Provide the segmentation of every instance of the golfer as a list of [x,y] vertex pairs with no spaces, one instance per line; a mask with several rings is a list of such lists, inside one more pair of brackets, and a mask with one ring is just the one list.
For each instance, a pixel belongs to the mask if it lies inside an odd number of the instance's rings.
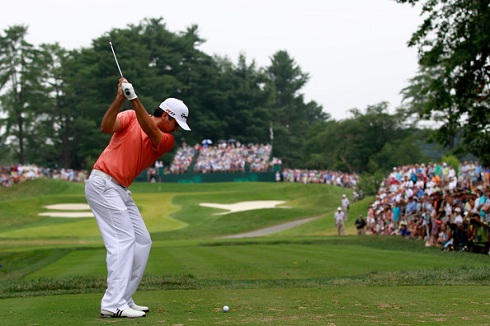
[[[149,115],[135,93],[133,86],[124,78],[120,78],[116,97],[105,113],[100,128],[103,133],[112,134],[112,138],[95,163],[89,178],[85,185],[85,196],[99,227],[106,250],[107,275],[107,288],[101,302],[101,317],[132,318],[145,317],[149,307],[137,305],[132,298],[139,285],[145,270],[152,242],[148,231],[128,188],[136,177],[165,153],[169,152],[174,147],[174,138],[172,134],[180,128],[190,130],[187,124],[188,108],[182,101],[169,97],[155,109],[153,115]],[[119,112],[126,98],[130,101],[133,109]]]

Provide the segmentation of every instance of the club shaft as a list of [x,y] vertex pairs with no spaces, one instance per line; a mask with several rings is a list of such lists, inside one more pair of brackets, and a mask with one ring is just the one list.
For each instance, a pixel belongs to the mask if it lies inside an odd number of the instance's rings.
[[120,68],[115,52],[113,47],[112,42],[109,42],[114,58],[118,69],[121,77],[124,77]]

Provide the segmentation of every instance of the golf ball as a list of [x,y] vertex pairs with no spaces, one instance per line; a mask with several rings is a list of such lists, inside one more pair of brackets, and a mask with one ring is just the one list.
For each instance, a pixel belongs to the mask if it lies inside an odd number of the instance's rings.
[[224,307],[223,305],[223,310],[224,312],[228,312],[229,311],[229,307],[225,305]]

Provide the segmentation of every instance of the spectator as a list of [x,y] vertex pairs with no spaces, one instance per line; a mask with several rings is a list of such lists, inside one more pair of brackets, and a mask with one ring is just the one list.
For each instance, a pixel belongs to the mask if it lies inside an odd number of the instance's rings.
[[341,203],[344,214],[344,218],[346,222],[348,219],[348,213],[350,206],[350,202],[346,195],[344,194],[343,193]]
[[164,165],[162,161],[161,160],[157,160],[155,163],[155,166],[156,172],[158,176],[158,182],[162,182],[162,176]]
[[357,230],[357,234],[360,235],[364,235],[365,233],[365,228],[367,224],[365,219],[363,217],[361,213],[356,220],[355,223],[355,225]]
[[353,201],[356,202],[358,201],[360,197],[359,193],[355,190],[354,189],[353,196]]
[[450,222],[454,222],[457,225],[459,226],[463,224],[463,218],[461,214],[461,208],[459,207],[454,208],[455,212],[454,220]]
[[[424,222],[420,220],[418,216],[416,216],[412,219],[410,219],[408,223],[409,223],[408,228],[410,233],[408,234],[409,238],[416,239],[423,238],[425,234],[425,229]],[[404,220],[402,223],[406,223]]]
[[152,183],[156,183],[157,179],[157,170],[154,166],[147,168],[147,174],[148,182]]
[[336,213],[335,211],[334,217],[336,225],[338,235],[345,235],[344,222],[344,214],[341,207],[338,207]]
[[482,222],[478,213],[474,213],[471,215],[470,222],[468,228],[468,250],[472,252],[477,253],[487,254],[489,251],[488,226],[489,226],[487,222]]
[[372,234],[374,230],[373,229],[376,223],[373,207],[372,203],[370,206],[369,204],[368,212],[366,220],[366,234]]
[[409,229],[406,223],[407,222],[402,221],[398,230],[397,229],[397,234],[403,237],[408,238],[410,237],[412,233]]
[[443,247],[442,250],[445,251],[454,251],[454,244],[457,226],[453,223],[446,223],[446,234],[445,239],[442,243]]

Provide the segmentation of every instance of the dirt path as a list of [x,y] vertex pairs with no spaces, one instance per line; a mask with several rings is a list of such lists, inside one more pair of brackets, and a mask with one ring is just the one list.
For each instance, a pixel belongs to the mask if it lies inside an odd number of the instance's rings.
[[264,236],[271,234],[279,232],[284,230],[289,229],[294,227],[322,217],[323,216],[317,216],[315,217],[307,218],[286,223],[280,224],[270,227],[249,232],[221,237],[221,239],[246,238]]

